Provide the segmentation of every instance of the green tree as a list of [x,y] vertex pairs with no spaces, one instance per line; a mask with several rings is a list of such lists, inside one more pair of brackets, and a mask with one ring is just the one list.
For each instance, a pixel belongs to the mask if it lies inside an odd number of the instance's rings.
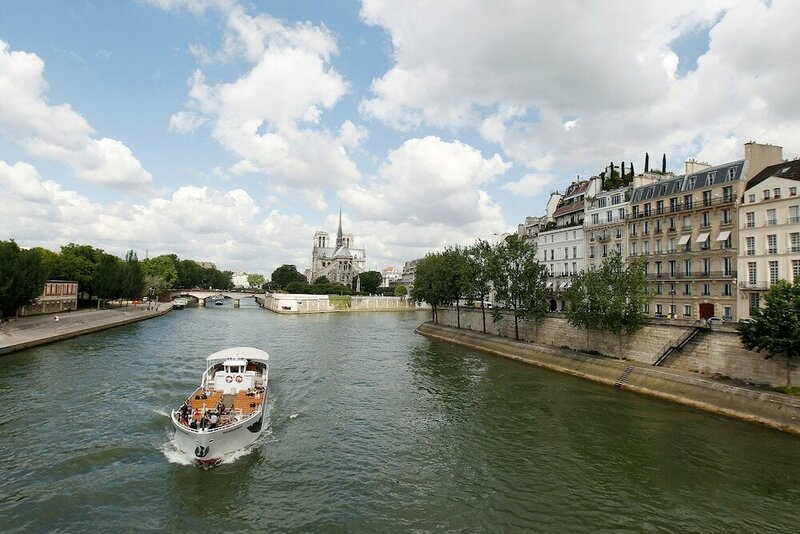
[[289,293],[296,294],[303,294],[312,293],[310,286],[306,281],[295,280],[290,282],[286,285],[284,289]]
[[573,278],[572,284],[565,294],[570,303],[566,314],[570,324],[587,329],[594,329],[612,333],[617,339],[617,358],[623,359],[622,349],[624,336],[634,334],[644,326],[646,319],[644,307],[650,298],[644,264],[638,259],[626,264],[617,253],[605,259],[599,269],[580,273]]
[[472,275],[467,281],[468,285],[468,292],[471,296],[480,300],[480,304],[482,317],[483,333],[486,333],[486,310],[485,303],[490,290],[492,276],[491,269],[493,262],[493,258],[494,250],[488,242],[484,240],[480,240],[472,246],[466,249],[466,259],[469,264]]
[[112,255],[104,253],[100,261],[99,266],[94,275],[93,285],[95,292],[99,299],[108,300],[112,300],[121,297],[124,291],[124,267],[120,259]]
[[[539,289],[537,284],[546,283],[546,273],[536,260],[536,249],[533,244],[520,238],[516,235],[511,235],[497,245],[494,252],[490,269],[491,275],[491,280],[498,298],[513,313],[515,328],[515,339],[519,340],[519,318],[530,318],[539,321],[546,311],[546,302],[543,297],[540,303],[534,301],[543,294],[544,288]],[[493,320],[498,321],[504,316],[500,308],[495,308],[493,315]]]
[[457,314],[457,327],[460,328],[460,317],[461,301],[472,297],[472,288],[471,279],[474,278],[473,265],[468,259],[465,250],[460,247],[456,246],[447,248],[442,254],[445,272],[443,276],[444,298],[443,303],[450,303],[455,302]]
[[758,352],[766,351],[766,359],[782,355],[786,360],[786,392],[791,393],[792,384],[791,379],[792,361],[800,357],[800,279],[793,283],[783,280],[778,280],[764,295],[765,307],[753,310],[750,316],[754,319],[752,323],[739,323],[737,327],[742,345],[749,350],[754,350]]
[[260,274],[255,273],[253,274],[248,274],[247,280],[250,287],[260,287],[264,284],[265,280],[264,276]]
[[298,272],[295,265],[285,264],[273,271],[270,279],[280,288],[286,288],[290,282],[307,282],[306,277],[302,274]]
[[105,253],[100,249],[96,249],[89,245],[82,245],[71,243],[61,247],[60,260],[56,271],[50,273],[50,277],[54,279],[71,280],[77,281],[79,285],[79,293],[85,293],[90,296],[96,294],[93,286],[95,273],[99,267],[100,261]]
[[417,302],[427,302],[431,307],[433,323],[438,323],[438,307],[447,303],[450,296],[447,289],[449,275],[444,259],[444,255],[440,253],[427,255],[417,263],[414,285],[411,292],[411,297]]
[[167,255],[161,255],[151,259],[146,259],[142,261],[142,268],[146,279],[148,280],[147,285],[148,288],[153,287],[155,291],[159,294],[168,288],[177,287],[178,274],[176,266],[175,258]]
[[[382,281],[382,274],[377,271],[367,271],[358,275],[357,279],[360,279],[360,288],[362,292],[372,294],[376,293],[377,289],[380,285]],[[358,282],[354,278],[353,285],[354,290]]]
[[122,266],[123,277],[122,286],[122,296],[128,299],[132,299],[141,297],[144,289],[144,272],[135,252],[131,249],[126,255],[125,262]]
[[47,278],[47,273],[40,254],[32,250],[23,250],[12,240],[10,241],[0,241],[0,316],[4,317],[14,315],[18,307],[28,304],[41,294]]
[[328,277],[323,275],[314,280],[314,284],[316,285],[320,285],[329,284],[330,282],[328,278]]
[[395,296],[403,298],[407,296],[408,290],[407,292],[407,287],[401,284],[398,284],[394,289],[394,294]]

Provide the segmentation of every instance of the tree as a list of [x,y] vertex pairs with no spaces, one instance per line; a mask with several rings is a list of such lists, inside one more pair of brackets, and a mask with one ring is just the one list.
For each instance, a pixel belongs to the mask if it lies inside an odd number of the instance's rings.
[[[368,293],[372,294],[376,292],[382,281],[382,274],[377,271],[367,271],[360,274],[357,278],[360,279],[360,288],[362,292]],[[353,288],[356,288],[357,281],[354,277],[353,284]]]
[[665,174],[666,172],[666,156],[667,155],[663,154],[662,161],[662,174]]
[[752,323],[739,323],[737,327],[742,345],[749,350],[764,351],[767,359],[777,356],[783,356],[786,360],[786,391],[790,394],[792,386],[791,380],[792,360],[800,357],[800,279],[793,283],[783,280],[778,280],[764,295],[765,307],[753,310],[750,316],[754,319]]
[[122,265],[123,277],[122,291],[121,296],[130,299],[141,297],[144,289],[144,275],[141,264],[139,262],[136,254],[132,249],[126,254],[125,263],[126,264]]
[[14,315],[18,307],[28,304],[41,294],[47,279],[47,273],[40,254],[32,250],[23,250],[13,240],[9,241],[0,241],[0,317]]
[[293,265],[285,264],[273,271],[270,279],[280,288],[286,288],[289,283],[294,282],[307,282],[306,277],[297,271],[296,267]]
[[486,310],[485,303],[490,290],[490,284],[492,276],[491,269],[494,251],[488,241],[480,240],[466,250],[466,259],[471,265],[472,277],[467,280],[469,294],[480,299],[480,304],[482,317],[483,333],[486,334]]
[[[544,314],[544,310],[539,316],[540,309],[546,310],[543,296],[546,273],[536,260],[536,249],[533,244],[520,238],[516,235],[511,235],[496,247],[491,268],[492,282],[498,299],[511,309],[514,316],[515,332],[515,339],[519,340],[519,318],[530,318],[538,321]],[[495,308],[492,319],[496,321],[503,317],[500,308]],[[536,298],[541,298],[541,303],[535,302]],[[541,289],[537,286],[542,283]]]
[[581,273],[573,278],[572,284],[565,294],[570,303],[567,313],[568,322],[585,330],[593,329],[610,332],[618,339],[618,359],[623,359],[622,350],[624,334],[631,335],[643,327],[647,316],[643,311],[645,305],[650,299],[644,265],[641,261],[635,260],[626,265],[619,254],[615,254],[606,258],[599,269]]
[[105,253],[100,249],[95,249],[88,245],[80,245],[73,243],[61,247],[60,259],[57,271],[49,273],[50,277],[55,279],[70,280],[78,281],[79,287],[79,293],[85,293],[90,296],[95,294],[93,283],[95,273],[99,267],[100,260]]
[[248,274],[247,280],[250,287],[260,287],[264,284],[265,280],[264,276],[260,274]]
[[94,275],[93,286],[95,289],[95,293],[100,299],[111,300],[122,296],[124,289],[124,283],[122,274],[124,268],[120,259],[112,255],[104,253],[100,261],[99,266]]
[[645,159],[644,168],[644,172],[647,173],[649,172],[649,153],[646,152]]
[[406,286],[399,284],[401,285],[397,285],[394,289],[394,295],[398,297],[405,298],[408,292]]
[[411,292],[411,297],[417,302],[426,302],[431,306],[432,316],[433,323],[438,323],[438,307],[446,303],[448,297],[446,289],[448,275],[442,253],[437,253],[427,255],[417,263],[414,285]]
[[151,259],[146,259],[142,261],[142,267],[145,278],[151,280],[152,282],[147,283],[147,287],[154,287],[159,295],[164,289],[177,287],[178,274],[175,261],[173,261],[173,257],[166,255],[162,255]]

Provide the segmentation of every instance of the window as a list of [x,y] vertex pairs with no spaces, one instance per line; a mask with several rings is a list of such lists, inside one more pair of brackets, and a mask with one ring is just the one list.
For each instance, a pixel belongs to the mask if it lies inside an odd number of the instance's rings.
[[774,188],[773,191],[773,196],[776,200],[777,199],[781,198],[781,189],[779,188]]
[[794,232],[789,234],[790,246],[790,252],[800,252],[800,233]]
[[642,253],[644,255],[649,255],[650,252],[649,247],[649,241],[645,241],[643,242]]
[[669,266],[669,273],[670,277],[675,277],[677,271],[676,270],[676,262],[675,260],[671,260],[668,262]]
[[572,262],[572,275],[578,274],[577,273],[577,266],[576,262]]
[[723,276],[729,277],[733,275],[733,261],[732,257],[725,256],[727,257],[723,257]]
[[796,196],[797,192],[797,188],[795,187],[790,187],[789,190],[789,196]]
[[670,238],[668,244],[668,252],[670,253],[674,253],[676,249],[676,243],[675,238]]
[[613,220],[613,211],[610,210],[606,212],[606,221],[608,222],[612,222]]
[[768,254],[777,254],[777,235],[773,234],[767,235]]
[[684,305],[683,310],[683,316],[686,317],[691,317],[692,306],[690,305]]
[[756,262],[748,262],[748,283],[754,287],[757,283],[757,266]]
[[603,245],[603,248],[602,257],[607,257],[608,251],[608,247],[607,245]]
[[670,217],[669,222],[669,230],[672,231],[676,230],[676,218],[674,217]]
[[789,223],[800,223],[800,206],[795,205],[789,207]]
[[686,296],[690,296],[691,294],[691,284],[689,283],[685,283],[683,289],[683,295]]
[[754,203],[756,200],[756,195],[754,194],[749,194],[748,197],[748,202],[750,203]]
[[710,284],[708,283],[704,283],[703,286],[702,295],[705,296],[710,296]]
[[734,166],[729,168],[728,169],[726,176],[726,181],[731,181],[735,179],[737,168],[738,167]]
[[670,211],[673,212],[678,211],[678,197],[674,197],[670,199]]
[[731,216],[731,212],[730,208],[727,208],[722,211],[722,224],[731,224],[732,220]]
[[616,230],[616,238],[618,239],[622,238],[623,233],[621,227],[617,227]]
[[779,276],[778,261],[769,261],[769,268],[770,284],[774,284],[779,280]]
[[684,262],[684,272],[685,272],[687,276],[692,274],[692,261],[689,259],[685,259]]
[[596,213],[595,213],[591,215],[591,221],[593,225],[597,225],[599,222],[599,215]]
[[619,194],[614,194],[616,195],[612,195],[611,200],[612,205],[615,205],[620,203],[620,198],[621,198]]
[[572,253],[572,258],[577,258],[577,246],[573,246]]
[[662,233],[662,222],[660,219],[655,221],[655,228],[654,233]]
[[606,198],[604,197],[598,199],[598,204],[600,208],[606,207]]
[[705,212],[702,214],[701,221],[701,227],[706,228],[710,227],[711,223],[711,219],[710,214],[709,212]]
[[568,252],[568,247],[564,247],[564,259],[567,259],[569,257]]
[[656,273],[657,275],[661,275],[662,273],[662,262],[658,261],[655,262],[656,269]]
[[660,283],[656,285],[656,294],[658,295],[662,295],[663,293],[663,284]]
[[656,240],[655,242],[654,249],[654,253],[657,254],[661,254],[662,252],[662,241],[660,240]]
[[723,296],[729,296],[727,297],[733,296],[732,289],[732,284],[730,283],[725,283],[723,287]]
[[690,176],[687,186],[687,189],[692,189],[695,187],[696,181],[696,176]]
[[726,305],[724,306],[723,307],[723,318],[726,320],[732,320],[732,306]]
[[637,234],[637,224],[635,223],[634,222],[631,226],[631,231],[630,235],[635,237]]
[[691,229],[691,216],[687,215],[683,217],[683,229],[686,230]]
[[773,225],[777,224],[776,211],[775,209],[769,209],[766,211],[767,219],[766,224],[769,225]]
[[703,269],[702,274],[705,276],[710,276],[711,272],[711,259],[709,258],[704,258],[703,261]]
[[663,308],[662,304],[656,304],[656,316],[663,316]]
[[662,200],[658,200],[656,204],[656,210],[657,214],[663,214],[664,212],[664,201]]
[[626,216],[626,212],[625,208],[619,208],[618,212],[620,221],[621,220],[624,220]]
[[645,216],[649,216],[651,212],[651,205],[650,203],[646,203],[644,206],[644,214]]
[[747,228],[751,228],[755,227],[755,212],[747,212],[746,215],[746,226]]
[[565,262],[564,265],[563,275],[568,276],[569,274],[569,264]]
[[764,191],[763,189],[763,199],[765,200],[769,200],[770,198],[770,191],[769,189],[765,189]]
[[733,191],[733,187],[731,186],[727,186],[723,188],[723,196],[724,202],[733,202],[734,198]]
[[703,191],[703,206],[707,206],[705,207],[711,206],[712,200],[712,198],[711,191]]
[[649,221],[645,221],[643,224],[642,236],[643,235],[649,235]]
[[793,280],[800,276],[800,260],[792,260],[791,265],[792,263],[792,274]]
[[691,209],[693,205],[693,195],[689,194],[691,195],[685,195],[684,198],[684,209]]
[[589,257],[592,258],[596,257],[595,256],[595,248],[594,246],[590,246],[590,253]]
[[554,260],[554,249],[551,249],[550,252],[550,259],[551,261]]
[[704,186],[708,186],[712,185],[714,180],[715,174],[714,172],[710,172],[706,174],[705,182]]

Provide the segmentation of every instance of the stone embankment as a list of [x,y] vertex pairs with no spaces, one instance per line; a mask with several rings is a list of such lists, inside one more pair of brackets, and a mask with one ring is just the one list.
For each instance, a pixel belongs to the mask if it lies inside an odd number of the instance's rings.
[[6,354],[49,343],[141,321],[163,315],[172,309],[171,303],[160,303],[157,308],[149,308],[144,304],[101,310],[84,310],[54,315],[52,314],[20,318],[3,324],[0,328],[0,355]]
[[733,385],[685,371],[655,367],[642,362],[614,360],[600,356],[594,356],[572,350],[534,344],[428,322],[419,326],[417,332],[428,337],[495,354],[551,370],[568,374],[623,389],[664,399],[722,415],[760,424],[794,434],[800,435],[800,399],[787,395]]
[[354,296],[320,295],[273,293],[268,293],[264,295],[255,295],[256,300],[262,307],[277,313],[301,314],[314,313],[332,313],[366,311],[412,311],[428,308],[427,306],[420,306],[412,300],[398,297],[368,296],[364,297]]

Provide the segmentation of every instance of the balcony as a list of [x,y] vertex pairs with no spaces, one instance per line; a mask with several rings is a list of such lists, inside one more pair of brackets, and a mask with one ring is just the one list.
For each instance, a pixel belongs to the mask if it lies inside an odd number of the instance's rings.
[[743,281],[739,283],[739,288],[743,290],[760,291],[765,291],[769,289],[769,284],[765,281],[757,281],[753,282],[749,281]]
[[738,272],[731,270],[726,271],[706,271],[687,273],[676,271],[672,273],[647,273],[647,280],[690,280],[727,279],[736,278]]

